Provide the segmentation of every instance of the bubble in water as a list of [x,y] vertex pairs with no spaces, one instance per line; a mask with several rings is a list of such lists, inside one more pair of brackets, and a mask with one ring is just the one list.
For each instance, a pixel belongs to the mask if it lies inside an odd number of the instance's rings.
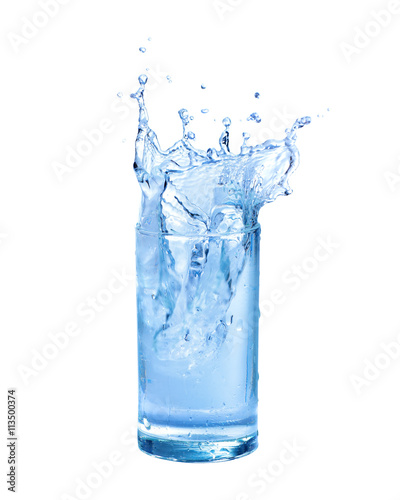
[[203,108],[202,110],[201,108],[201,113],[205,114],[209,112],[209,109],[205,108]]
[[139,50],[141,53],[145,53],[146,52],[146,48],[144,47],[140,47]]
[[250,115],[247,119],[249,121],[255,121],[256,123],[260,123],[261,121],[261,119],[257,112],[256,114],[255,112],[251,114]]
[[260,97],[260,93],[259,92],[255,92],[254,97],[257,99],[261,98]]
[[122,92],[118,92],[117,95],[118,98],[122,98],[123,97],[123,93]]
[[206,86],[203,84],[201,84],[201,89],[206,89]]

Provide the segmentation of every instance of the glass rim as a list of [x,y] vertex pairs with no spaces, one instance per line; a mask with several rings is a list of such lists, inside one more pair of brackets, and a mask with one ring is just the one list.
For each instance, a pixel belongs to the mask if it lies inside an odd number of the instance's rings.
[[240,231],[229,232],[223,233],[213,233],[209,232],[205,233],[171,233],[160,231],[150,231],[143,229],[138,223],[136,226],[136,231],[141,234],[146,235],[153,236],[166,237],[175,238],[173,237],[182,238],[192,239],[207,238],[228,238],[247,234],[255,232],[261,228],[261,226],[258,222],[256,225],[250,227],[244,228]]

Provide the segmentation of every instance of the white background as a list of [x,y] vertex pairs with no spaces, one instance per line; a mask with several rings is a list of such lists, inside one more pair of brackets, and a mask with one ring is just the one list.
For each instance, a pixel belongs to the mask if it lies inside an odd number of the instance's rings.
[[[108,499],[244,500],[262,498],[285,500],[294,499],[399,500],[400,360],[387,357],[381,344],[394,342],[399,333],[400,209],[399,73],[400,13],[380,16],[386,26],[377,25],[373,13],[393,6],[386,0],[319,1],[315,0],[230,0],[64,1],[50,20],[42,17],[43,7],[34,0],[1,3],[1,99],[2,131],[0,196],[1,412],[1,495],[6,494],[6,388],[17,387],[19,402],[19,497],[23,500],[84,498],[77,488],[81,481],[93,484],[85,498]],[[274,128],[276,137],[282,137],[286,125],[278,116],[313,116],[313,124],[299,132],[300,167],[291,180],[294,193],[262,209],[262,240],[259,417],[260,447],[253,455],[231,462],[212,464],[181,464],[158,460],[137,451],[135,440],[137,385],[135,288],[133,279],[90,323],[76,313],[80,304],[105,289],[114,272],[134,272],[134,228],[138,217],[139,191],[132,167],[137,117],[136,106],[129,107],[129,93],[137,89],[137,76],[148,67],[150,76],[147,97],[151,123],[165,148],[180,137],[179,109],[184,106],[196,117],[192,126],[200,146],[216,145],[224,115],[231,116],[234,150],[244,129],[261,138]],[[59,178],[55,171],[55,161],[65,165],[68,147],[76,150],[87,132],[97,128],[106,119],[110,130],[80,163]],[[73,321],[81,331],[60,351],[51,350],[49,333],[61,332]],[[296,441],[302,450],[291,465],[276,465],[285,441]],[[330,239],[336,247],[322,263],[310,260],[321,239]],[[96,483],[95,465],[111,457],[120,457],[109,476]],[[283,280],[283,275],[304,264],[308,271],[296,290]],[[44,351],[54,359],[42,358],[42,369],[21,376]],[[271,293],[279,289],[286,300],[272,308]],[[257,110],[263,122],[250,126],[245,117]],[[380,367],[363,375],[367,360]],[[36,30],[23,27],[33,20],[44,25]],[[268,483],[257,476],[265,472],[274,479]],[[355,375],[365,380],[357,391]]]

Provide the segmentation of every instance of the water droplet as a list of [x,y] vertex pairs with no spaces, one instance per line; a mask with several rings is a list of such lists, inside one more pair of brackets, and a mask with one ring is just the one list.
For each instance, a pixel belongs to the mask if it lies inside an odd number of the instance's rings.
[[222,122],[225,127],[225,129],[222,133],[219,140],[219,143],[221,147],[221,150],[225,152],[225,153],[229,153],[230,152],[229,145],[229,130],[228,130],[231,123],[231,121],[229,117],[225,117]]
[[189,124],[189,117],[188,112],[186,109],[182,108],[178,113],[181,119],[184,126]]
[[202,110],[201,108],[201,113],[205,114],[209,112],[209,109],[205,108],[203,108]]
[[195,138],[195,134],[193,132],[189,131],[187,134],[187,137],[192,140],[196,139]]
[[171,79],[170,75],[167,75],[166,78],[169,83],[172,83],[172,79]]
[[194,120],[194,116],[190,116],[190,120]]
[[152,40],[152,38],[150,37],[148,37],[148,41],[151,42]]
[[141,74],[139,77],[139,81],[140,85],[144,85],[146,84],[148,80],[148,76],[144,74]]
[[204,89],[202,90],[206,89],[206,86],[204,84],[201,84],[201,89]]
[[261,119],[257,112],[256,114],[255,112],[251,114],[250,115],[247,119],[249,121],[255,121],[256,123],[260,123],[261,121]]
[[292,131],[299,129],[311,123],[311,117],[307,116],[306,116],[296,120],[292,128]]
[[141,53],[145,53],[146,52],[146,48],[144,47],[140,47],[139,50]]
[[118,92],[117,95],[118,98],[122,98],[123,97],[123,93],[122,92]]
[[127,139],[125,137],[124,139],[123,137],[122,142],[125,143]]
[[255,92],[254,97],[257,99],[261,98],[260,97],[260,93],[259,92]]

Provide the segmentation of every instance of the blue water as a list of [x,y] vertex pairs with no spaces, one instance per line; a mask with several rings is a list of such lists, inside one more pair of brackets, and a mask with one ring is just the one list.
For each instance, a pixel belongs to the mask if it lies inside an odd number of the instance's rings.
[[165,151],[161,150],[156,134],[150,127],[144,96],[147,75],[140,75],[140,89],[130,96],[139,103],[139,120],[134,168],[142,193],[140,219],[136,235],[139,372],[139,439],[143,450],[165,458],[192,461],[226,459],[252,451],[257,445],[257,425],[259,249],[260,233],[257,217],[262,206],[292,192],[287,181],[298,165],[299,155],[295,143],[297,130],[310,122],[309,116],[297,120],[282,140],[270,140],[255,146],[248,146],[250,136],[244,132],[240,154],[230,152],[230,118],[224,118],[218,149],[200,150],[194,147],[195,133],[190,129],[192,118],[186,109],[179,110],[183,130],[181,139]]

